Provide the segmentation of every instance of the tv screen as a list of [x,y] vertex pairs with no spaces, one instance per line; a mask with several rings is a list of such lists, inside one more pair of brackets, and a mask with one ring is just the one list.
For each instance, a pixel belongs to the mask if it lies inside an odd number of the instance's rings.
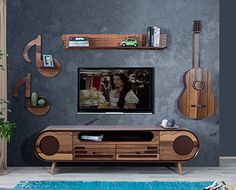
[[154,72],[154,68],[142,68],[78,68],[78,112],[103,113],[153,113],[154,104],[153,95],[154,77],[153,79]]

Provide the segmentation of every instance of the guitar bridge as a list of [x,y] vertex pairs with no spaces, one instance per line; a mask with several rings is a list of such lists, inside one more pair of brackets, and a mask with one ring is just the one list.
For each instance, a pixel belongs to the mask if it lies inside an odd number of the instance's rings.
[[191,105],[191,107],[202,108],[206,107],[206,105],[202,105],[198,104],[196,105]]

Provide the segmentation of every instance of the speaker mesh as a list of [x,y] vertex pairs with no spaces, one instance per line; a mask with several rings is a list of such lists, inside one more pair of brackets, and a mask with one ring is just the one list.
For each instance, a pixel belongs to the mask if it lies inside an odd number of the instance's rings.
[[58,138],[56,138],[52,136],[46,136],[45,138],[44,136],[40,142],[40,146],[39,144],[41,152],[46,155],[49,156],[53,155],[58,152],[59,148],[59,143],[57,139]]
[[177,154],[182,155],[187,155],[192,152],[192,151],[194,147],[194,143],[190,137],[183,135],[178,137],[177,137],[174,142],[173,145],[174,150]]

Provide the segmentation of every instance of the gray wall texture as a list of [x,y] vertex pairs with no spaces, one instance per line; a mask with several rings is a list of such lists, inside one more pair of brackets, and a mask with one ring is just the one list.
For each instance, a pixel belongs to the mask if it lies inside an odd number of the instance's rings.
[[[201,59],[202,66],[206,68],[211,72],[213,79],[212,90],[219,100],[219,0],[132,0],[102,0],[98,1],[88,0],[52,0],[48,1],[36,0],[8,0],[8,19],[7,35],[8,59],[8,94],[12,111],[9,115],[10,120],[16,122],[17,127],[14,131],[14,136],[9,144],[8,155],[8,165],[13,166],[33,166],[46,164],[38,159],[34,154],[33,143],[35,135],[46,127],[53,124],[84,124],[92,121],[96,125],[122,125],[126,124],[139,125],[159,125],[162,119],[168,117],[174,118],[178,124],[187,128],[196,133],[200,140],[200,151],[197,157],[187,164],[193,166],[217,166],[219,153],[219,106],[216,115],[208,119],[198,120],[192,120],[184,117],[177,108],[177,100],[183,88],[182,78],[185,71],[191,68],[192,64],[192,21],[198,19],[202,21]],[[94,115],[77,115],[77,67],[126,67],[155,67],[155,114],[149,115],[104,115],[100,114]],[[152,25],[161,26],[161,32],[168,35],[168,48],[162,51],[102,50],[74,51],[64,51],[60,36],[64,33],[146,33],[146,27]],[[46,78],[39,74],[35,68],[35,47],[30,52],[30,58],[34,60],[32,64],[27,64],[22,57],[24,46],[31,40],[35,38],[38,34],[42,34],[43,48],[43,54],[52,54],[61,61],[62,70],[59,76],[52,78]],[[20,89],[20,102],[12,99],[12,87],[16,81],[28,73],[32,73],[32,91],[36,91],[50,100],[52,105],[50,112],[44,116],[37,117],[28,112],[24,103],[24,89]]]

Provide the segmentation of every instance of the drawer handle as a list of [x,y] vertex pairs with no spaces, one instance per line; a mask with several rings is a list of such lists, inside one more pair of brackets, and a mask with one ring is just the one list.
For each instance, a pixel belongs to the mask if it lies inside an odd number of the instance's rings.
[[155,151],[146,151],[143,153],[150,154],[157,154],[159,152]]
[[78,147],[75,147],[75,149],[85,149],[85,147],[80,146],[76,146]]
[[147,147],[147,149],[157,149],[157,147]]
[[86,154],[88,152],[86,151],[75,151],[75,153],[80,154]]

